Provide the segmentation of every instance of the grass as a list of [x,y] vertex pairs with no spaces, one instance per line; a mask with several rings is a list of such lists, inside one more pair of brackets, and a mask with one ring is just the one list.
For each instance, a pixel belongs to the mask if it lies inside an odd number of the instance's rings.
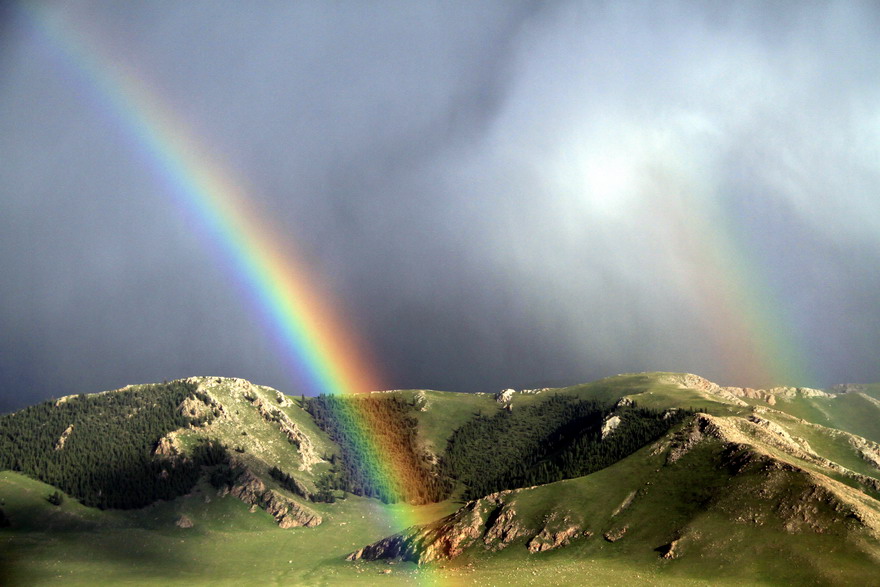
[[875,442],[880,442],[880,403],[864,394],[854,393],[835,396],[830,398],[824,397],[809,397],[779,398],[774,408],[800,418],[831,428],[835,428],[859,435]]
[[419,438],[427,450],[435,454],[442,454],[446,449],[446,443],[452,432],[477,414],[491,415],[500,409],[500,405],[491,394],[476,394],[427,390],[406,390],[398,392],[405,401],[412,401],[417,394],[424,394],[426,401],[425,409],[414,412],[418,422]]
[[[540,529],[549,515],[567,515],[594,533],[561,549],[529,555],[523,538],[497,553],[475,548],[455,560],[420,568],[414,565],[344,561],[346,554],[413,524],[436,519],[454,511],[460,504],[449,501],[428,506],[390,505],[352,496],[333,504],[308,504],[325,519],[317,528],[278,529],[271,516],[201,483],[190,495],[135,511],[102,511],[84,507],[69,497],[57,508],[45,499],[55,489],[11,471],[0,472],[0,503],[14,527],[0,530],[0,585],[77,585],[112,584],[147,585],[410,585],[414,584],[487,585],[590,585],[876,584],[878,545],[859,533],[838,529],[824,533],[789,533],[777,524],[758,525],[734,519],[745,512],[772,517],[774,504],[759,499],[767,476],[756,472],[738,477],[719,463],[721,444],[701,444],[675,464],[665,465],[665,454],[647,446],[622,461],[591,475],[521,491],[508,498],[524,523]],[[860,473],[877,475],[851,448],[843,434],[797,421],[801,417],[875,439],[880,437],[880,413],[873,402],[856,393],[838,397],[781,399],[775,407],[789,415],[770,411],[762,414],[808,442],[820,454]],[[561,393],[611,403],[628,396],[648,408],[693,407],[721,416],[744,415],[752,412],[702,391],[678,386],[665,373],[617,376],[589,384],[514,396],[514,408],[543,400],[548,394]],[[213,392],[233,415],[229,423],[186,433],[192,435],[214,435],[231,446],[242,444],[261,463],[279,462],[300,479],[298,452],[250,403],[221,384]],[[480,411],[487,416],[501,408],[493,396],[410,390],[399,392],[407,401],[424,392],[428,408],[417,414],[420,438],[436,452],[442,452],[450,433]],[[319,453],[333,451],[333,445],[294,401],[281,410],[312,438]],[[681,535],[682,558],[664,561],[654,549]],[[606,531],[627,525],[627,534],[614,544],[602,538]],[[266,405],[277,406],[274,389],[256,388]],[[179,528],[174,523],[183,515],[193,521],[193,528]],[[767,449],[783,460],[787,455]]]
[[[408,523],[441,517],[458,506],[447,502],[420,507],[402,505],[386,506],[374,500],[352,497],[332,505],[316,504],[326,522],[315,528],[279,529],[265,511],[251,512],[247,505],[230,496],[219,498],[209,486],[201,485],[190,496],[132,511],[102,511],[84,507],[69,498],[57,509],[44,499],[55,489],[11,471],[0,472],[0,495],[14,528],[0,530],[0,556],[6,576],[1,575],[3,585],[63,583],[67,585],[122,584],[282,584],[315,585],[357,581],[367,569],[344,560],[345,555],[370,542],[402,529]],[[179,528],[173,523],[183,514],[194,522],[194,528]]]

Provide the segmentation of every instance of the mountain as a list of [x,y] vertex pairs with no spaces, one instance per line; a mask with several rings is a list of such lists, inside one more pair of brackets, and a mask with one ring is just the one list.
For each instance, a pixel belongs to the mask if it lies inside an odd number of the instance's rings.
[[876,581],[880,552],[880,385],[844,385],[825,390],[802,388],[751,389],[720,386],[692,374],[650,373],[618,376],[583,385],[479,394],[404,389],[349,397],[294,397],[239,379],[201,377],[52,400],[0,418],[0,584],[89,583],[98,575],[110,582],[153,583],[409,583],[413,581],[578,584],[588,575],[594,582],[629,583],[871,584]]

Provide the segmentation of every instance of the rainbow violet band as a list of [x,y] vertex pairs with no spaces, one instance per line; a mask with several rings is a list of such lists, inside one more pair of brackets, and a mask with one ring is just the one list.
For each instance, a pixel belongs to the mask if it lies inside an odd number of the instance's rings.
[[[26,5],[26,15],[40,41],[59,54],[63,64],[95,97],[99,107],[128,135],[136,152],[164,183],[169,198],[209,238],[206,244],[219,253],[216,261],[241,282],[283,345],[283,355],[307,382],[308,394],[350,395],[380,389],[381,380],[353,330],[315,284],[316,280],[294,256],[289,246],[254,209],[244,188],[217,162],[135,71],[98,47],[96,33],[34,5]],[[375,462],[365,464],[393,487],[406,487],[405,471],[395,471],[389,459],[381,458],[390,448],[383,445],[382,425],[353,402],[351,408],[338,415],[356,430],[358,441],[366,444]],[[414,508],[401,504],[384,508],[398,529],[421,522]]]

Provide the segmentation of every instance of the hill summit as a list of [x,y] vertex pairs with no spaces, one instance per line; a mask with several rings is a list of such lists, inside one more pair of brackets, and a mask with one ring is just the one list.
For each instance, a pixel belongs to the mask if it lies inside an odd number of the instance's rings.
[[[261,567],[250,579],[311,583],[333,577],[357,581],[365,572],[413,579],[423,573],[521,582],[520,570],[530,569],[536,581],[574,582],[585,572],[622,579],[642,572],[664,583],[711,577],[750,582],[872,582],[880,555],[880,385],[849,385],[823,390],[789,387],[762,390],[720,386],[694,374],[648,373],[617,376],[578,386],[468,394],[423,390],[400,390],[350,396],[295,397],[236,378],[199,377],[58,399],[0,417],[0,530],[5,583],[33,583],[51,557],[123,580],[129,563],[146,572],[152,568],[151,556],[126,562],[108,555],[118,543],[142,552],[146,545],[181,540],[197,560],[211,561],[210,581],[228,581],[237,576],[232,561],[244,561],[223,546],[231,535],[250,546]],[[290,558],[279,548],[310,555]],[[137,545],[128,536],[144,537]]]

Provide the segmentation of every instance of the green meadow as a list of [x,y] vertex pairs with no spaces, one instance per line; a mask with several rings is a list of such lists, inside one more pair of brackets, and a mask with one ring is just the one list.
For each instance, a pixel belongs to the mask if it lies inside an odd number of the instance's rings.
[[[336,491],[336,503],[311,502],[292,496],[323,520],[319,526],[284,528],[263,508],[248,504],[203,478],[185,494],[138,509],[99,509],[85,506],[67,494],[58,506],[48,501],[56,488],[15,471],[0,471],[0,506],[10,526],[0,528],[0,585],[622,585],[875,585],[880,561],[880,502],[880,470],[863,456],[880,436],[880,404],[869,392],[828,397],[779,397],[774,406],[756,399],[738,400],[684,384],[686,375],[663,373],[618,376],[579,386],[513,395],[512,414],[542,414],[536,407],[556,395],[613,406],[623,398],[653,410],[687,409],[710,414],[735,442],[712,436],[688,441],[690,419],[612,465],[591,474],[502,494],[522,533],[501,548],[480,539],[459,556],[420,566],[399,560],[345,561],[348,554],[418,523],[423,524],[451,515],[462,509],[459,486],[446,501],[422,506],[390,503]],[[179,430],[169,436],[184,455],[209,438],[223,443],[272,490],[285,492],[266,474],[272,463],[280,463],[310,490],[331,467],[327,456],[339,449],[302,408],[301,401],[243,381],[206,378],[199,381],[215,419]],[[505,409],[492,394],[463,394],[425,390],[394,391],[412,407],[419,445],[429,454],[442,455],[453,432],[480,417],[488,423]],[[528,538],[562,520],[579,528],[570,543],[548,551],[529,553]],[[278,426],[295,426],[308,440],[304,448],[281,435]],[[680,460],[668,461],[666,456],[676,443],[689,446]],[[675,556],[661,556],[675,542]],[[53,434],[46,455],[55,455]]]

